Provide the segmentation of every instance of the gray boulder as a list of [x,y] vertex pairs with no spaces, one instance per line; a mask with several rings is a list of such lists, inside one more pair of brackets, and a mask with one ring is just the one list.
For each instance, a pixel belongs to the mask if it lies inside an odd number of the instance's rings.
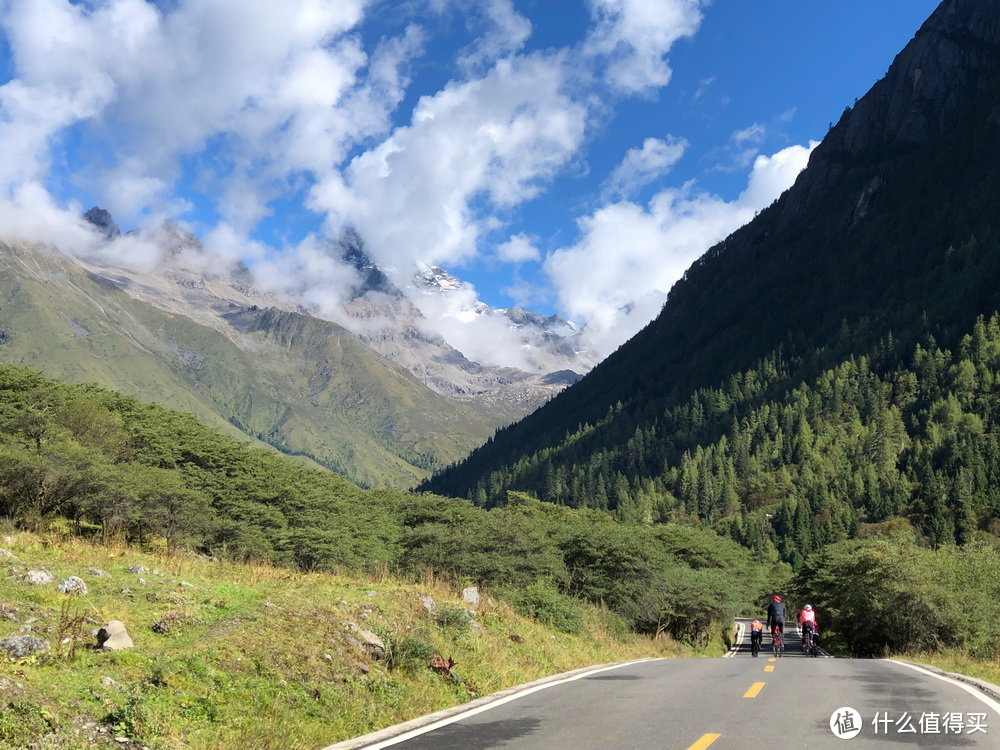
[[128,573],[135,575],[142,575],[148,572],[146,568],[141,565],[137,565],[129,568]]
[[71,576],[64,580],[58,585],[57,589],[60,593],[67,594],[86,594],[88,590],[86,583],[80,578],[76,576]]
[[429,596],[422,596],[420,600],[423,607],[427,612],[433,614],[436,610],[437,607],[435,601]]
[[18,558],[11,552],[9,550],[0,548],[0,558],[15,560]]
[[87,567],[87,573],[92,576],[97,577],[103,577],[108,575],[108,573],[101,569],[93,567]]
[[7,652],[10,657],[16,659],[22,658],[37,652],[42,652],[49,649],[49,643],[33,636],[26,635],[9,637],[0,641],[0,649]]
[[106,650],[121,650],[131,648],[135,645],[128,633],[124,622],[113,620],[108,622],[100,629],[96,632],[97,642],[97,647]]
[[354,623],[349,622],[341,623],[348,633],[348,642],[354,645],[353,641],[359,644],[368,654],[374,658],[381,658],[385,653],[385,643],[379,636],[372,632],[364,629]]
[[40,570],[30,570],[25,574],[24,581],[31,585],[45,585],[53,583],[56,580],[54,575],[46,571]]
[[471,586],[462,590],[462,599],[468,604],[474,607],[478,607],[480,602],[480,595],[477,587]]

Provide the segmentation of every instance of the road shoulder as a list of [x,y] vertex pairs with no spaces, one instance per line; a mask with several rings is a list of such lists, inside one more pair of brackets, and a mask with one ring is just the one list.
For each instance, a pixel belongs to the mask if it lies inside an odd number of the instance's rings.
[[466,716],[481,712],[543,689],[605,671],[648,662],[669,660],[665,657],[618,662],[581,668],[516,686],[446,709],[364,735],[327,746],[322,750],[354,750],[383,747],[382,743],[394,744],[412,733],[417,735],[459,720]]

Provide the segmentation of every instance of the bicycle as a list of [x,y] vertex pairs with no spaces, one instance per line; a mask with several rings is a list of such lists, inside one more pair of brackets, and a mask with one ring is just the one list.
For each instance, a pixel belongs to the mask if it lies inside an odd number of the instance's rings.
[[812,657],[818,657],[819,653],[819,634],[813,630],[810,630],[809,655]]
[[800,625],[802,649],[804,655],[810,655],[813,645],[813,630],[812,623],[807,621]]
[[752,630],[750,637],[750,647],[752,656],[757,657],[759,653],[762,639],[762,631],[758,630]]
[[780,658],[783,654],[784,647],[782,630],[780,626],[775,625],[772,629],[772,648],[776,656]]

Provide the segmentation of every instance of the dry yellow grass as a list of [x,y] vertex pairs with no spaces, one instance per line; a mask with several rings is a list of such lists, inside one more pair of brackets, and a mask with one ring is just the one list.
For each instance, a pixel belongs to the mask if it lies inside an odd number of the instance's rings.
[[[458,589],[429,575],[417,583],[400,582],[384,572],[363,579],[342,575],[297,572],[258,563],[213,562],[182,554],[144,552],[119,543],[96,546],[78,539],[18,533],[0,540],[19,559],[1,561],[13,574],[0,579],[0,599],[19,621],[0,620],[0,638],[17,634],[29,619],[32,633],[53,642],[67,597],[56,592],[54,585],[33,587],[20,582],[24,569],[47,569],[59,578],[80,574],[90,587],[87,595],[70,599],[72,612],[97,620],[120,619],[127,624],[137,646],[129,652],[103,653],[81,647],[73,661],[54,652],[17,663],[0,662],[0,747],[19,747],[42,740],[46,747],[83,747],[127,737],[138,748],[312,748],[348,738],[524,682],[587,665],[637,658],[688,654],[675,643],[612,632],[607,613],[584,606],[585,628],[578,634],[561,633],[520,615],[505,603],[486,596],[469,622]],[[352,622],[383,636],[396,658],[377,660],[358,650],[346,636],[344,622]],[[461,681],[444,679],[426,666],[431,653],[453,658]],[[166,635],[151,630],[164,617],[174,617]],[[127,570],[134,565],[146,566],[145,584]],[[438,607],[433,614],[424,607],[421,597],[431,597]],[[88,576],[87,567],[103,568],[108,576]]]

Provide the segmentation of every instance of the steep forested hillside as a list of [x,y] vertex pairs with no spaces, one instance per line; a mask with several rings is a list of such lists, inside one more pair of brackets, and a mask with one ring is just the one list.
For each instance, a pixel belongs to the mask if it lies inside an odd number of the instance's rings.
[[858,532],[858,525],[905,515],[933,541],[965,540],[976,528],[991,529],[998,512],[994,479],[1000,471],[993,428],[996,417],[996,321],[989,318],[1000,306],[1000,120],[1000,5],[965,0],[946,0],[897,59],[885,77],[832,128],[793,187],[748,225],[711,250],[675,285],[660,316],[577,385],[425,485],[432,490],[497,504],[511,488],[559,502],[616,509],[622,518],[691,518],[715,525],[763,551],[773,542],[785,559],[795,562],[816,545]]

